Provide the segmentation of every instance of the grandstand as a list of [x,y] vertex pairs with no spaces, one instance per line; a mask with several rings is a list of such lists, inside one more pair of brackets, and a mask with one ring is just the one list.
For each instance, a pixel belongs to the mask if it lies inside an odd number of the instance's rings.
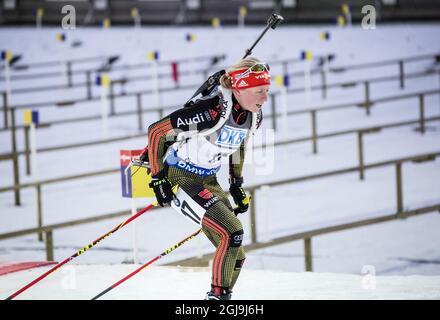
[[247,23],[257,25],[266,22],[267,16],[276,11],[285,18],[285,22],[294,24],[303,23],[334,23],[340,11],[342,5],[346,4],[351,7],[353,21],[359,22],[363,19],[362,8],[367,5],[371,5],[375,7],[381,22],[438,20],[440,16],[440,4],[434,0],[288,0],[137,0],[133,1],[119,0],[87,0],[73,1],[21,0],[5,0],[1,7],[0,23],[7,25],[22,24],[35,25],[36,16],[39,9],[43,16],[42,20],[44,24],[58,25],[65,15],[62,11],[62,7],[68,4],[75,6],[78,25],[100,25],[104,19],[109,18],[114,25],[133,25],[133,7],[140,13],[142,24],[153,25],[209,25],[213,18],[218,18],[226,25],[236,25],[240,8],[245,7],[247,14]]

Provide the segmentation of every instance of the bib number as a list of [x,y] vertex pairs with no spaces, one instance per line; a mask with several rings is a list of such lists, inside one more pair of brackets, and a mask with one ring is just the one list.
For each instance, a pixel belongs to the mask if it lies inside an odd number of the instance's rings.
[[189,196],[184,190],[180,188],[176,195],[175,199],[171,203],[171,207],[175,210],[180,214],[181,214],[198,226],[201,226],[202,220],[207,210],[200,205]]

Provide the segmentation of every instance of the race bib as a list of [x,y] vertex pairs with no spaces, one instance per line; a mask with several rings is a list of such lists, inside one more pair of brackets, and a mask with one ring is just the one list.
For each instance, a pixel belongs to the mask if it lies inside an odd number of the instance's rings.
[[191,197],[186,191],[181,188],[180,187],[178,191],[175,195],[175,199],[171,203],[171,207],[175,210],[180,214],[184,216],[196,225],[201,226],[203,218],[209,208],[219,201],[218,197],[216,196],[206,188],[201,189],[194,197]]

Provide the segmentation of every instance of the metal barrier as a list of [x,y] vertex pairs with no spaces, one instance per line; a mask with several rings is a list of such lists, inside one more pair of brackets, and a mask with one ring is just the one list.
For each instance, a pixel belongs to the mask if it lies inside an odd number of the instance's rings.
[[[312,130],[313,152],[317,154],[317,140],[324,135],[318,135],[317,130],[317,113],[322,112],[348,108],[352,108],[365,107],[365,104],[361,102],[353,102],[332,106],[320,107],[291,111],[287,113],[288,116],[306,114],[310,114],[312,122]],[[425,96],[440,94],[440,90],[429,90],[431,91],[419,92],[411,94],[380,98],[373,100],[369,100],[370,105],[386,102],[395,101],[403,99],[418,98],[419,104],[420,116],[419,120],[421,133],[425,134],[425,123],[436,119],[435,117],[425,118],[425,105],[424,100]],[[101,139],[94,141],[90,141],[86,143],[76,143],[68,145],[41,148],[36,151],[40,152],[48,152],[101,144],[125,140],[145,136],[145,132],[140,134],[130,135],[107,139]],[[163,115],[166,110],[170,110],[176,107],[167,107],[165,108],[157,108],[145,110],[129,111],[120,114],[117,116],[125,116],[137,114],[140,121],[141,113],[159,112],[159,120]],[[93,120],[98,120],[101,116],[96,116],[61,120],[57,122],[45,123],[39,125],[40,128],[54,125],[60,122],[65,123],[70,123],[78,121]],[[28,126],[12,126],[17,128],[21,128],[25,130],[25,149],[20,151],[15,152],[18,156],[22,155],[26,155],[27,168],[29,165],[29,156],[30,152],[26,145]],[[282,115],[277,113],[272,108],[272,114],[265,116],[272,119],[272,123],[274,130],[277,127],[276,118]],[[0,154],[0,161],[11,160],[15,153],[7,153],[5,154]],[[385,128],[389,125],[377,126],[361,129],[364,131],[368,130],[370,131],[377,128]],[[400,122],[395,124],[390,124],[392,126],[400,125]],[[338,133],[333,133],[332,136],[341,135]],[[410,124],[406,121],[401,123],[404,124]],[[354,132],[351,129],[350,133]],[[415,120],[410,123],[414,123]],[[288,141],[297,141],[295,140]]]
[[[68,86],[63,86],[64,89],[74,87],[72,76],[77,75],[82,75],[87,76],[87,74],[105,72],[106,70],[110,73],[114,71],[127,71],[135,69],[151,68],[151,63],[142,63],[111,66],[109,65],[119,59],[119,56],[109,56],[103,59],[107,59],[107,66],[102,66],[94,68],[81,69],[77,70],[72,70],[72,64],[74,60],[66,61],[66,72],[51,72],[31,74],[11,75],[10,79],[14,81],[23,80],[30,80],[46,78],[55,78],[67,76],[67,80]],[[222,55],[209,55],[165,61],[158,61],[157,65],[169,65],[174,62],[179,63],[191,62],[192,61],[198,62],[202,60],[210,60],[216,62],[222,60],[227,56],[224,54]],[[32,92],[34,88],[22,88],[21,91],[12,91],[12,93],[25,93],[27,89]],[[46,86],[43,90],[57,89],[60,86]],[[51,65],[61,64],[61,62],[53,63]],[[0,77],[0,81],[4,81],[4,77]],[[22,67],[18,66],[19,70],[23,69]],[[166,75],[171,77],[171,74]]]
[[[401,73],[397,76],[392,76],[380,77],[373,79],[366,79],[328,85],[322,68],[319,68],[312,71],[312,74],[320,73],[322,83],[318,86],[312,86],[310,90],[322,90],[324,99],[328,89],[350,87],[363,83],[367,86],[371,83],[390,81],[397,79],[400,81],[402,87],[403,80],[406,79],[421,77],[435,73],[435,70],[410,74],[405,74]],[[88,98],[71,101],[45,102],[13,106],[8,106],[8,104],[5,93],[3,93],[3,106],[4,110],[11,108],[18,108],[16,109],[43,107],[70,105],[83,102],[96,100],[98,98],[93,98],[91,92],[91,71],[87,71],[86,82],[77,85],[80,86],[86,86],[87,90],[86,94]],[[282,64],[286,74],[290,76],[302,76],[303,72],[288,73],[288,63],[297,63],[300,59],[290,59],[288,60],[282,60],[273,62],[272,64]],[[403,65],[404,60],[408,62],[430,59],[438,60],[438,55],[431,54],[422,56],[406,58],[399,60]],[[131,80],[143,80],[150,79],[152,76],[136,76],[138,77],[116,79],[112,80],[112,84],[126,83]],[[388,65],[395,62],[395,60],[364,64],[364,67],[374,67],[378,65]],[[204,73],[204,78],[206,78],[210,69],[200,69],[190,73]],[[296,89],[289,89],[288,93],[302,92],[305,88],[298,88]],[[351,66],[334,68],[337,70],[341,70],[345,71],[355,67]],[[151,93],[153,90],[133,93],[135,94],[144,94]],[[65,89],[67,86],[57,86],[48,88]],[[45,88],[32,88],[31,91],[40,91]],[[165,91],[175,90],[176,87],[162,89]],[[111,100],[119,96],[110,94]],[[168,73],[161,76],[170,76]],[[142,64],[135,66],[141,66]]]
[[[339,232],[361,227],[369,226],[381,223],[404,219],[434,212],[440,212],[440,204],[436,204],[430,206],[404,211],[392,213],[382,216],[359,220],[337,225],[330,225],[320,228],[276,238],[266,242],[254,242],[243,246],[246,252],[262,249],[295,241],[303,240],[304,244],[304,261],[305,271],[312,272],[313,268],[312,239],[313,237],[325,235],[330,233]],[[171,262],[164,265],[179,266],[209,266],[209,261],[213,259],[214,253],[199,256]]]
[[[138,119],[141,120],[141,114],[147,112],[158,112],[162,114],[167,110],[175,109],[180,107],[179,105],[156,108],[150,108],[146,110],[142,109],[141,96],[153,93],[152,89],[136,92],[121,94],[117,95],[113,94],[113,85],[116,82],[111,82],[109,95],[110,103],[110,111],[109,115],[114,117],[132,114],[138,114]],[[370,83],[376,83],[385,82],[398,80],[398,76],[385,76],[366,80],[364,79],[355,81],[336,83],[329,85],[323,83],[319,85],[311,87],[311,90],[326,90],[340,88],[354,87],[360,85],[365,86],[365,100],[364,105],[369,116],[370,110],[373,103],[370,98]],[[137,110],[120,112],[116,113],[115,108],[115,98],[126,98],[128,97],[136,97]],[[0,129],[0,132],[11,130],[9,129],[7,115],[10,109],[18,109],[29,108],[33,106],[46,107],[53,107],[54,103],[37,103],[29,105],[18,105],[10,108],[5,101],[3,109],[4,117],[4,127]],[[95,116],[81,117],[77,118],[52,121],[50,125],[98,120],[101,116]],[[56,102],[57,107],[69,106],[84,102],[97,101],[101,97],[90,97],[86,99],[81,99],[73,101]],[[412,74],[408,74],[407,79],[431,76],[440,72],[419,72]],[[195,85],[190,85],[166,88],[161,89],[161,92],[173,91],[177,89],[182,90],[187,90],[194,89]],[[272,116],[276,111],[276,103],[275,96],[280,95],[279,91],[271,94],[271,100]],[[291,94],[303,92],[305,88],[287,89],[287,93]],[[23,129],[25,125],[17,125],[16,129]],[[6,97],[6,93],[3,93],[3,100],[6,101]],[[274,122],[273,126],[276,130],[276,123]],[[140,131],[142,126],[138,125]],[[296,110],[300,112],[301,110]]]
[[[49,85],[38,87],[19,88],[12,91],[13,94],[19,94],[55,90],[64,90],[70,88],[86,87],[87,97],[91,98],[91,77],[93,73],[100,73],[102,68],[75,70],[77,71],[72,71],[68,64],[67,72],[58,72],[44,73],[18,76],[11,76],[11,80],[28,80],[45,78],[58,77],[67,75],[67,85]],[[221,60],[225,59],[226,55],[222,55],[202,56],[201,57],[187,58],[170,61],[158,61],[158,65],[170,65],[173,63],[179,63],[209,59],[216,63]],[[112,84],[123,84],[152,79],[153,75],[146,75],[144,76],[134,76],[112,79]],[[152,64],[144,63],[137,63],[139,64],[112,66],[108,72],[110,73],[115,71],[137,69],[150,68]],[[179,76],[185,76],[193,74],[202,74],[205,80],[212,71],[211,70],[215,68],[211,66],[207,68],[201,68],[190,71],[180,71]],[[299,59],[295,59],[279,60],[271,62],[271,66],[280,64],[283,65],[283,69],[288,70],[288,65],[294,64],[303,61]],[[78,82],[74,84],[72,77],[75,75],[82,75],[86,78],[84,82]],[[161,73],[157,76],[160,78],[172,78],[172,73]],[[323,59],[323,57],[317,56],[313,60]],[[227,67],[215,67],[216,70]]]
[[[431,153],[369,164],[364,166],[364,170],[393,165],[396,167],[396,187],[397,209],[396,213],[389,215],[339,225],[331,226],[276,239],[263,243],[258,242],[257,233],[255,206],[256,196],[255,192],[261,187],[261,184],[250,186],[246,189],[252,197],[253,201],[250,208],[251,244],[244,248],[249,251],[280,244],[300,239],[304,239],[306,252],[306,271],[312,271],[312,257],[311,253],[312,249],[311,241],[312,237],[332,232],[345,230],[357,227],[364,226],[396,219],[400,219],[424,213],[440,210],[440,204],[432,206],[406,211],[403,210],[402,177],[402,164],[406,162],[419,163],[435,160],[440,154],[440,152]],[[36,228],[29,229],[0,234],[0,240],[14,238],[30,234],[39,234],[40,241],[43,239],[42,234],[45,233],[46,249],[46,256],[49,261],[53,260],[53,231],[58,229],[101,221],[115,218],[130,214],[127,210],[108,214],[46,226],[40,225]],[[289,179],[265,183],[264,186],[277,186],[295,183],[308,180],[356,172],[361,169],[358,166],[349,168]],[[58,178],[25,185],[26,187],[30,187],[34,186],[40,189],[39,193],[41,198],[41,185],[46,184],[64,181],[63,178]],[[195,258],[191,258],[172,263],[182,265],[188,263],[193,263]],[[211,254],[196,259],[201,262],[211,258]],[[100,174],[110,173],[117,170],[109,170]]]
[[[359,168],[360,179],[364,180],[364,158],[363,135],[369,133],[378,132],[384,129],[410,125],[420,123],[420,134],[425,134],[425,123],[439,120],[439,117],[424,118],[423,103],[420,108],[420,120],[406,121],[382,125],[336,132],[318,135],[316,127],[316,112],[318,109],[311,111],[312,117],[312,132],[310,137],[299,138],[286,141],[282,141],[274,144],[274,146],[279,146],[283,145],[308,141],[312,141],[312,146],[314,154],[318,152],[318,140],[326,138],[352,134],[357,134],[358,140],[358,148]],[[0,192],[12,190],[14,191],[16,205],[20,205],[20,188],[21,190],[18,168],[18,155],[26,155],[26,171],[30,173],[30,158],[29,160],[30,149],[12,154],[0,155],[0,160],[5,160],[12,159],[14,167],[14,181],[15,187],[0,188]],[[143,137],[145,134],[139,134],[104,140],[92,141],[85,143],[79,143],[66,146],[58,146],[47,148],[42,148],[37,152],[47,152],[59,150],[64,150],[71,148],[81,147],[113,142],[134,138]],[[388,102],[390,98],[382,98]],[[418,101],[424,101],[420,97]],[[335,107],[329,107],[331,111]],[[15,135],[12,135],[14,143]],[[324,111],[329,108],[323,108]],[[419,93],[417,96],[422,97]],[[260,148],[267,145],[257,147]],[[102,173],[97,172],[98,175]]]
[[53,250],[54,252],[53,237],[53,231],[59,229],[97,222],[121,217],[126,216],[132,213],[128,211],[120,211],[118,212],[96,216],[91,217],[67,222],[27,229],[23,230],[0,234],[0,240],[10,239],[27,235],[38,233],[40,242],[43,238],[43,234],[46,236],[44,236],[46,247],[46,259],[49,261],[53,261],[54,257]]
[[[16,63],[12,68],[12,71],[25,70],[37,68],[47,67],[60,65],[65,63],[66,65],[66,71],[67,69],[67,65],[79,64],[94,61],[100,61],[106,60],[111,58],[111,56],[100,56],[96,57],[88,57],[72,59],[67,60],[63,63],[59,60],[36,62],[25,64]],[[0,70],[4,70],[4,65],[2,65],[1,67],[0,65]],[[0,77],[0,81],[5,81],[4,77]]]
[[[15,191],[16,204],[20,203],[18,191],[22,188],[33,186],[35,187],[39,199],[37,205],[39,226],[42,224],[41,201],[41,185],[47,183],[54,183],[58,181],[63,181],[110,173],[119,171],[116,169],[62,178],[54,179],[48,181],[31,184],[24,184],[20,185],[19,178],[15,169],[14,172],[14,180],[15,182],[13,187],[0,188],[0,192]],[[314,153],[317,153],[317,139],[322,138],[351,133],[353,133],[353,129],[349,132],[341,132],[322,135],[317,135],[316,122],[316,111],[325,111],[339,109],[354,106],[346,104],[344,105],[334,106],[289,112],[288,115],[298,114],[310,112],[312,119],[312,137],[293,140],[289,142],[282,142],[275,145],[304,141],[303,139],[312,140]],[[422,134],[426,131],[424,125],[426,121],[437,121],[437,117],[426,119],[424,117],[424,95],[438,94],[439,90],[438,90],[394,97],[389,97],[378,99],[373,101],[369,99],[369,94],[366,94],[366,100],[361,103],[357,103],[356,107],[366,107],[369,114],[369,107],[376,103],[396,100],[410,98],[415,96],[419,96],[420,114],[420,131]],[[363,142],[362,138],[363,134],[370,132],[376,132],[385,127],[395,127],[401,125],[406,125],[415,123],[415,121],[397,123],[379,127],[366,128],[356,130],[358,138],[359,165],[356,170],[358,170],[360,175],[360,179],[364,179],[364,170],[369,167],[363,164]],[[9,158],[3,154],[3,158],[12,159],[15,167],[18,168],[18,155],[23,154],[29,155],[29,150],[11,153]],[[66,148],[103,143],[125,139],[128,137],[121,137],[123,138],[110,139],[106,141],[92,142],[85,144],[77,144],[65,147]],[[275,106],[273,106],[273,113],[270,117],[274,118],[274,128],[276,125],[275,119],[278,115],[275,110]],[[15,132],[12,135],[12,143],[16,151],[16,145]],[[45,151],[61,150],[62,147],[47,148]],[[11,117],[15,124],[15,108],[11,113]],[[151,111],[163,112],[164,108],[160,108]],[[398,170],[399,166],[396,166],[396,170]],[[255,218],[251,214],[251,219]],[[368,83],[365,87],[368,88]]]

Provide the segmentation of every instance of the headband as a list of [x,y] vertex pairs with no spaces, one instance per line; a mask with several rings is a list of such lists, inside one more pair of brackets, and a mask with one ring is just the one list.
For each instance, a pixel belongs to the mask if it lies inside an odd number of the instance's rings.
[[244,89],[264,85],[270,85],[270,75],[268,71],[263,71],[255,72],[248,69],[241,69],[229,73],[232,79],[232,88],[237,90]]

